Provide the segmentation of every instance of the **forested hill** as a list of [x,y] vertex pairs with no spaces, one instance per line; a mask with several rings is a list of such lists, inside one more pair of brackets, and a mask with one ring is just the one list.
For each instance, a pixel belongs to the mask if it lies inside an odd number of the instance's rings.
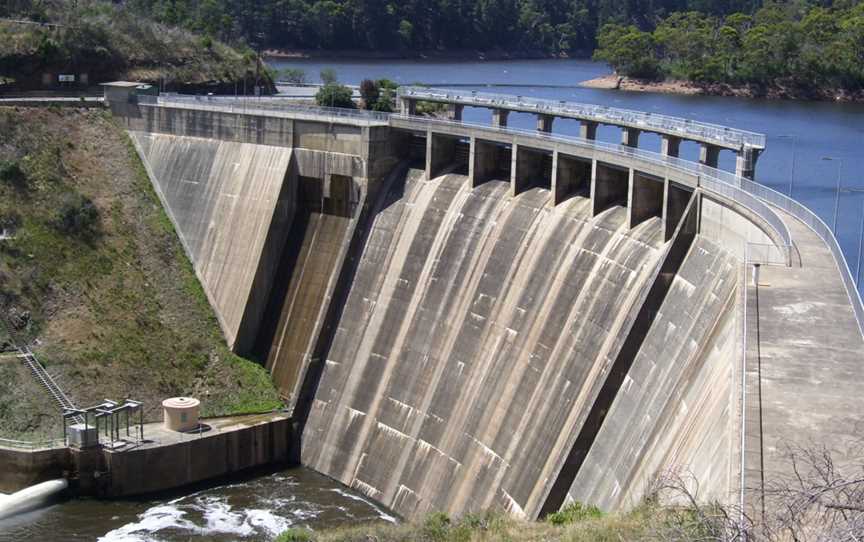
[[691,12],[673,14],[659,22],[653,30],[643,30],[634,25],[609,24],[601,28],[595,58],[609,62],[620,75],[656,80],[669,79],[695,82],[717,93],[723,93],[721,86],[747,87],[752,93],[788,97],[860,99],[864,88],[864,3],[848,1],[820,2],[828,7],[799,2],[766,5],[754,14],[738,13],[722,16]]
[[231,43],[239,39],[271,49],[312,49],[337,50],[352,49],[403,52],[462,49],[520,51],[554,54],[587,55],[594,49],[598,30],[606,23],[632,24],[643,30],[651,30],[657,21],[673,12],[694,10],[719,16],[734,12],[753,13],[763,2],[756,0],[126,0],[126,4],[167,23],[181,25]]
[[155,21],[145,13],[105,0],[0,0],[0,92],[43,88],[43,75],[55,73],[87,73],[92,83],[118,79],[156,82],[171,90],[234,92],[235,88],[253,89],[256,79],[265,87],[272,87],[267,70],[259,70],[255,53],[239,41],[230,46],[210,36],[198,34],[190,29]]

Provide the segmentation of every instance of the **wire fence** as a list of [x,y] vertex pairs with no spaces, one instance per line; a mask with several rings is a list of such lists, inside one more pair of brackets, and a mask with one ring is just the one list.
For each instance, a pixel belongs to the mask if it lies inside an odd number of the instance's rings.
[[484,107],[495,107],[522,111],[529,110],[559,116],[575,118],[607,124],[625,125],[651,131],[676,135],[680,137],[695,137],[713,142],[720,146],[740,148],[747,147],[764,149],[766,144],[766,135],[714,124],[694,121],[687,119],[651,113],[597,105],[473,91],[466,93],[457,90],[428,88],[412,86],[401,86],[397,92],[397,96],[426,100]]

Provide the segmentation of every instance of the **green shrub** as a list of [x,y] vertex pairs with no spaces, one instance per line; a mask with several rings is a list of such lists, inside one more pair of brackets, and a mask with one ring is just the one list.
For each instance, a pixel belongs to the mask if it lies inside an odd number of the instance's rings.
[[292,528],[280,534],[276,539],[275,542],[311,542],[314,540],[312,532],[308,529],[304,528]]
[[382,112],[393,112],[393,104],[392,91],[386,89],[382,90],[380,96],[374,105],[373,104],[372,110]]
[[565,525],[580,522],[589,519],[595,519],[603,516],[602,512],[594,505],[585,505],[577,501],[564,507],[560,510],[547,516],[547,521],[555,525]]
[[27,178],[25,173],[17,161],[7,160],[0,160],[0,181],[19,188],[26,185]]
[[355,105],[352,99],[352,93],[351,89],[343,85],[336,83],[328,83],[319,89],[315,97],[316,103],[320,106],[346,108],[354,109]]
[[77,195],[67,197],[60,207],[54,220],[53,226],[59,231],[66,234],[84,237],[91,237],[96,233],[99,220],[99,213],[92,201],[85,197]]
[[436,512],[429,515],[425,520],[422,527],[422,531],[425,537],[433,541],[444,541],[448,539],[448,535],[451,525],[451,521],[447,514],[442,512]]
[[331,68],[325,68],[320,71],[319,76],[321,81],[325,86],[338,83],[337,75],[335,70]]
[[295,84],[301,84],[305,83],[306,79],[306,75],[304,70],[297,68],[289,68],[281,71],[281,77],[286,81]]

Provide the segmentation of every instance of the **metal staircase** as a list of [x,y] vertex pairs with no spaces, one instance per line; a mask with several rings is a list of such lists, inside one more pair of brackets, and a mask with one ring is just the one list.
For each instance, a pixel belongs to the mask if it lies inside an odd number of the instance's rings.
[[[29,348],[19,348],[19,356],[24,362],[37,382],[42,386],[55,401],[62,410],[77,408],[60,387],[48,373]],[[81,416],[76,416],[72,418],[76,423],[84,423],[84,418]]]
[[[78,409],[61,388],[45,369],[28,346],[21,346],[11,332],[7,332],[14,346],[18,352],[18,356],[23,362],[39,385],[50,395],[61,410],[65,412],[66,409]],[[85,423],[85,418],[79,415],[71,418],[75,423]],[[5,322],[0,321],[0,325],[4,325],[8,331],[9,327]]]

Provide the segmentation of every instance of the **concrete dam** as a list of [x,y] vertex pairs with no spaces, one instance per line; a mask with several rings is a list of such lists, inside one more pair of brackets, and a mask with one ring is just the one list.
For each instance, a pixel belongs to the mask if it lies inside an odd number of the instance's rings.
[[[625,146],[407,115],[386,115],[302,107],[281,102],[130,96],[111,101],[112,111],[123,119],[214,309],[231,349],[264,362],[293,413],[298,461],[358,490],[407,518],[438,510],[459,514],[496,507],[533,520],[577,499],[611,511],[636,505],[658,472],[687,471],[702,499],[756,506],[764,496],[764,480],[789,473],[781,452],[784,443],[812,438],[835,444],[851,437],[864,409],[853,384],[863,353],[860,296],[848,288],[846,262],[796,208],[771,201],[752,181],[713,168]],[[815,416],[801,398],[820,406]]]

